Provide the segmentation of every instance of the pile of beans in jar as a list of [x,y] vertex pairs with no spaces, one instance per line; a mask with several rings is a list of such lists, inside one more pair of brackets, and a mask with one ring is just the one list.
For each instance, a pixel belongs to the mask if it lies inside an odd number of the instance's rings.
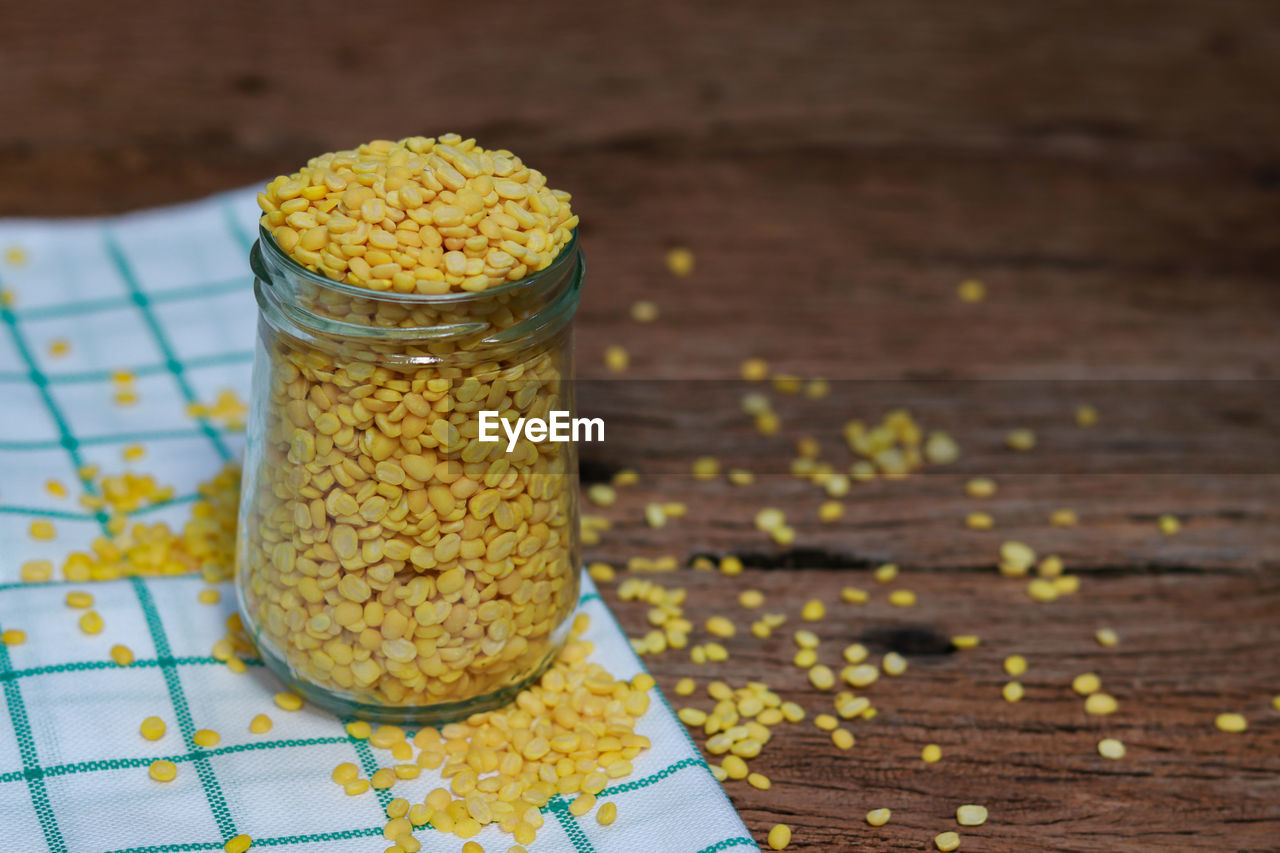
[[[247,513],[241,583],[252,630],[302,678],[374,705],[417,706],[468,699],[521,681],[552,656],[577,595],[575,486],[567,476],[571,445],[523,442],[509,453],[505,442],[479,443],[476,410],[489,409],[520,417],[542,417],[563,406],[561,377],[567,375],[566,346],[467,357],[468,341],[376,342],[310,337],[305,341],[264,327],[268,388],[255,390],[265,423]],[[343,289],[303,293],[304,308],[320,316],[373,327],[426,327],[480,320],[489,331],[512,327],[538,309],[518,296],[484,299],[484,291],[546,269],[572,240],[577,221],[566,193],[546,188],[544,177],[507,151],[488,151],[455,135],[374,142],[315,158],[296,174],[273,179],[259,196],[263,224],[283,251],[308,270],[379,295],[366,300]],[[475,293],[473,303],[426,304],[387,299],[398,294]]]

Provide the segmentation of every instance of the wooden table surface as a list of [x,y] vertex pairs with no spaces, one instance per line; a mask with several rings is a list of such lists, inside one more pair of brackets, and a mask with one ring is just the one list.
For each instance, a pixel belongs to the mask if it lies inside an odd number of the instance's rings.
[[[782,727],[752,767],[774,780],[767,793],[733,782],[727,789],[758,841],[780,820],[793,826],[795,851],[925,850],[964,802],[989,806],[989,823],[963,833],[965,851],[1280,850],[1280,584],[1280,454],[1277,450],[1280,298],[1280,16],[1266,0],[1131,2],[760,2],[451,5],[310,3],[276,4],[101,4],[13,4],[0,13],[0,215],[94,214],[189,198],[267,178],[316,153],[374,138],[456,130],[517,151],[576,196],[590,269],[576,333],[580,376],[604,380],[603,347],[623,342],[633,359],[627,375],[581,387],[583,408],[606,415],[610,441],[582,448],[585,480],[634,465],[642,479],[606,511],[614,526],[587,556],[621,565],[632,556],[742,554],[749,567],[737,578],[685,568],[651,579],[686,589],[692,619],[728,614],[739,626],[724,664],[697,666],[676,650],[646,660],[668,695],[677,678],[763,680],[810,712],[805,724]],[[851,462],[838,426],[900,405],[960,441],[961,461],[901,480],[854,484],[839,524],[818,524],[819,488],[786,474],[795,436],[813,434],[834,466]],[[905,653],[911,669],[866,691],[881,713],[853,725],[858,745],[842,754],[810,720],[831,704],[790,661],[803,601],[828,601],[820,655],[830,665],[850,641]],[[784,431],[764,439],[736,409],[738,364],[753,355],[785,373],[833,380],[823,401],[774,395]],[[994,567],[1006,538],[1061,556],[1083,580],[1077,595],[1040,605]],[[749,488],[689,478],[689,461],[706,452],[760,472]],[[789,622],[763,642],[751,636],[735,593],[753,587]],[[1112,717],[1089,717],[1068,684],[1083,671],[1096,671],[1120,705]],[[764,505],[785,509],[798,534],[791,548],[777,548],[751,522]],[[894,609],[868,569],[895,561],[920,604]],[[1029,660],[1024,701],[1002,702],[1003,658],[1017,652]],[[654,530],[641,517],[650,500],[685,500],[689,516]],[[679,243],[696,252],[695,274],[676,280],[663,269],[664,250]],[[645,607],[603,592],[631,635],[647,629]],[[1020,455],[1002,447],[1006,430],[1036,428],[1038,448]],[[964,495],[965,478],[993,476],[1000,493],[982,501]],[[984,304],[960,303],[955,286],[968,277],[987,282]],[[659,303],[660,320],[640,326],[626,312],[639,297]],[[1245,713],[1248,732],[1228,735],[1213,726],[1220,711]],[[1108,762],[1094,748],[1104,735],[1124,739],[1128,757]],[[1084,431],[1071,418],[1078,402],[1096,404],[1102,421]],[[992,513],[995,530],[966,530],[962,519],[975,508]],[[840,604],[845,584],[871,589],[867,605]],[[1050,510],[1075,508],[1079,527],[1050,527]],[[894,810],[890,825],[871,829],[862,816],[876,806]],[[1176,537],[1156,531],[1162,512],[1184,520]],[[979,634],[978,649],[954,651],[948,636]],[[1119,632],[1115,649],[1093,641],[1100,626]],[[920,748],[940,743],[944,759],[925,765]]]

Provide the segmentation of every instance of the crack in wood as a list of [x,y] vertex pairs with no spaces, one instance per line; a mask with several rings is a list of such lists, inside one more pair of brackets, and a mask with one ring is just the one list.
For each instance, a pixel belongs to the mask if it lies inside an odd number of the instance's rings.
[[[735,551],[734,555],[740,559],[745,567],[768,570],[790,570],[794,569],[828,571],[871,569],[885,562],[821,548],[797,547],[770,553],[750,551]],[[1091,566],[1072,569],[1073,573],[1089,577],[1112,578],[1138,576],[1182,576],[1237,577],[1260,574],[1257,570],[1245,567],[1209,567],[1178,562],[1145,561],[1122,565],[1116,564]],[[902,565],[902,570],[917,573],[933,573],[987,575],[998,576],[998,566],[993,563],[962,565]],[[687,557],[686,566],[700,558],[705,558],[717,563],[725,555],[707,551],[694,551]]]

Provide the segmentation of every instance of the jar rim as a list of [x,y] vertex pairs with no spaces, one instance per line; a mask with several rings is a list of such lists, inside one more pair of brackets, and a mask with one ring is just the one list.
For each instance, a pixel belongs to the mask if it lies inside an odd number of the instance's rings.
[[577,253],[578,239],[578,227],[571,230],[571,238],[547,267],[510,282],[480,291],[452,291],[442,294],[405,293],[376,290],[338,281],[306,268],[281,248],[268,228],[259,222],[259,238],[250,253],[250,266],[260,279],[269,280],[271,275],[261,268],[269,263],[287,274],[299,277],[312,285],[354,298],[370,300],[431,306],[457,306],[476,301],[512,294],[547,280],[554,280]]
[[[255,275],[254,290],[262,318],[279,329],[282,323],[311,334],[369,340],[398,341],[407,345],[472,339],[486,347],[509,345],[521,340],[537,341],[554,332],[575,313],[582,286],[585,266],[575,227],[570,240],[548,267],[517,280],[482,291],[441,294],[403,294],[393,291],[378,291],[336,281],[305,268],[282,250],[268,231],[260,225],[260,238],[250,250],[250,265]],[[509,327],[496,330],[485,320],[465,319],[427,325],[385,326],[350,322],[310,310],[297,301],[298,288],[308,288],[368,304],[382,304],[400,308],[417,307],[462,311],[491,302],[503,303],[520,296],[546,300],[544,307]]]

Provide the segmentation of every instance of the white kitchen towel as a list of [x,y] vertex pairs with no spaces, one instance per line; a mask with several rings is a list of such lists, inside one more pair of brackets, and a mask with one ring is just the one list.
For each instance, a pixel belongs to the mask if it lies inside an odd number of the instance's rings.
[[[392,763],[391,756],[347,735],[341,720],[309,706],[287,713],[272,702],[281,685],[255,660],[239,675],[210,656],[234,607],[230,584],[218,584],[222,600],[208,605],[196,597],[208,584],[197,576],[115,580],[95,583],[21,582],[20,567],[27,560],[47,558],[56,564],[102,535],[105,516],[81,508],[77,495],[95,487],[82,468],[95,464],[103,474],[136,471],[174,488],[174,496],[131,516],[180,528],[196,498],[196,486],[241,453],[244,439],[218,419],[192,417],[192,403],[211,403],[226,389],[247,400],[256,318],[246,254],[257,230],[254,190],[241,190],[189,204],[102,219],[0,221],[0,631],[24,631],[25,641],[0,647],[0,851],[86,853],[221,850],[227,838],[248,833],[257,849],[335,853],[384,851],[384,806],[392,795],[418,801],[441,781],[433,771],[384,791],[349,797],[329,778],[334,765],[353,760],[365,774]],[[564,798],[553,800],[531,851],[704,853],[757,847],[672,710],[654,687],[654,702],[637,727],[654,745],[634,761],[634,773],[605,790],[599,799],[617,801],[618,819],[609,827],[569,814]],[[579,609],[590,616],[594,658],[619,678],[629,678],[644,669],[588,579]],[[100,634],[85,634],[65,599],[71,590],[89,591],[105,625]],[[462,841],[426,827],[415,832],[425,851],[458,851]],[[176,762],[179,776],[167,784],[150,779],[147,768],[157,757]],[[165,720],[168,732],[157,742],[142,738],[138,725],[152,714]],[[137,403],[117,406],[116,371],[129,371]],[[475,839],[493,853],[515,842],[489,826]],[[137,659],[122,668],[108,654],[114,644],[128,645]],[[248,721],[263,712],[275,721],[270,733],[251,734]],[[220,744],[201,748],[192,738],[198,728],[220,732]],[[51,522],[54,539],[33,537],[32,522]],[[146,455],[126,461],[122,450],[140,444]],[[50,479],[66,487],[66,497],[47,487]]]

